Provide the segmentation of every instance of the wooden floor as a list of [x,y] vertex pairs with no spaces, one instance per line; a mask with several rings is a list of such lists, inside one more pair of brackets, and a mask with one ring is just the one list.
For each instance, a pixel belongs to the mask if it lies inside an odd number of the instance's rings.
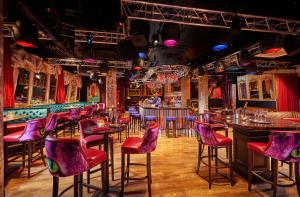
[[[193,197],[210,196],[221,197],[234,196],[238,197],[253,196],[271,196],[272,192],[269,185],[265,184],[259,184],[253,185],[252,193],[247,191],[247,181],[241,177],[236,173],[234,175],[235,182],[234,186],[230,186],[226,180],[218,180],[218,185],[214,185],[210,191],[208,188],[208,183],[195,172],[197,156],[197,142],[195,137],[185,137],[181,136],[176,138],[167,138],[164,133],[159,136],[157,148],[152,155],[152,176],[153,180],[152,189],[152,193],[154,197]],[[27,177],[27,168],[22,172],[13,174],[7,181],[6,192],[6,197],[42,197],[51,196],[52,184],[52,177],[48,171],[49,170],[38,161],[35,167],[32,168],[32,172],[36,175],[29,179]],[[147,190],[146,181],[132,181],[125,189],[126,196],[148,196]],[[111,182],[111,185],[120,187],[120,143],[115,143],[115,181]],[[289,196],[293,197],[297,196],[296,187],[282,188],[278,188],[278,196]],[[146,172],[145,167],[131,167],[131,176],[144,176]],[[60,191],[64,188],[72,184],[72,178],[60,178]],[[133,162],[146,162],[145,155],[135,155],[131,157]],[[92,183],[100,187],[100,173],[98,174],[93,174]],[[201,167],[200,175],[206,177],[207,171],[207,167]],[[72,189],[63,195],[66,196],[73,196]],[[84,196],[92,196],[92,193],[87,193],[84,188]],[[228,174],[227,168],[221,171],[226,175]],[[221,157],[225,154],[221,152]]]

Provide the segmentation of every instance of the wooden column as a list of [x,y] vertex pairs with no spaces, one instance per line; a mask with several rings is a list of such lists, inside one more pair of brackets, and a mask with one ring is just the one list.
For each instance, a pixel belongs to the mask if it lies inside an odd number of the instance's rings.
[[203,113],[204,111],[204,110],[208,109],[208,76],[206,75],[198,78],[198,87],[199,103],[199,113]]
[[4,64],[3,66],[4,56],[4,42],[3,31],[4,25],[3,27],[3,22],[4,14],[3,16],[4,8],[4,0],[1,0],[0,3],[0,110],[1,108],[0,113],[0,196],[2,197],[5,195],[4,186],[4,153],[3,148],[4,150],[3,144],[4,146],[3,137],[3,130],[4,132],[3,125],[3,72]]
[[190,91],[190,77],[186,76],[187,77],[183,77],[181,80],[181,93],[182,107],[186,107],[187,105],[187,100],[190,99],[191,92]]
[[116,107],[116,90],[117,86],[116,75],[116,71],[114,69],[110,69],[106,77],[106,106],[108,107],[112,107],[112,106]]

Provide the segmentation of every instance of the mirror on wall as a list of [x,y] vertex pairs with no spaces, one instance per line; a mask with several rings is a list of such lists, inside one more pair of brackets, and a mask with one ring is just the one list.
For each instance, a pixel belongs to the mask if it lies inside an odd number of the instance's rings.
[[273,90],[274,92],[273,84],[273,80],[270,78],[263,78],[261,84],[262,82],[262,93],[263,99],[273,99],[273,94],[274,96]]
[[258,83],[257,79],[251,79],[249,82],[249,93],[250,99],[259,99],[259,94]]
[[28,101],[28,97],[30,81],[30,72],[28,70],[21,68],[19,68],[19,73],[17,82],[16,87],[15,94],[14,98],[16,103],[27,103]]
[[245,80],[241,80],[238,85],[238,87],[239,89],[238,88],[239,99],[247,99],[247,85]]
[[44,73],[36,73],[34,74],[33,85],[32,98],[31,103],[35,104],[42,103],[44,102],[46,97],[47,79],[47,75]]
[[49,100],[51,102],[55,102],[56,90],[56,83],[57,81],[55,75],[51,75],[50,78],[50,85]]

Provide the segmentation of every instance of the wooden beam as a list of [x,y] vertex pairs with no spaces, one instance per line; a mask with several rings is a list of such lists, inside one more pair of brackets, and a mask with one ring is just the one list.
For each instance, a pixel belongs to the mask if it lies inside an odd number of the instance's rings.
[[3,125],[3,81],[4,55],[4,39],[3,35],[4,23],[4,14],[3,16],[4,10],[4,0],[0,0],[0,110],[1,108],[0,113],[0,196],[3,197],[4,197],[5,193],[4,186],[4,147],[3,136],[4,132]]

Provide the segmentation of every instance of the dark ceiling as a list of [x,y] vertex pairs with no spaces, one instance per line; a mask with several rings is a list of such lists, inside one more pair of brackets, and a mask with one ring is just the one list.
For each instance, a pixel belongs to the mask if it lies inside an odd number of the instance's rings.
[[[210,28],[186,26],[180,26],[181,35],[178,47],[170,49],[163,47],[152,47],[150,43],[152,35],[161,29],[162,24],[143,22],[145,24],[133,26],[132,30],[133,34],[130,38],[115,46],[109,45],[94,44],[92,49],[83,44],[74,44],[74,40],[67,38],[74,51],[75,56],[82,58],[92,56],[99,59],[104,57],[107,59],[133,59],[138,51],[145,51],[150,52],[150,60],[159,64],[178,63],[185,63],[197,60],[203,62],[215,59],[236,50],[255,43],[259,41],[264,33],[241,31],[234,31],[215,28]],[[6,0],[7,8],[6,21],[11,22],[29,16],[24,11],[20,5],[25,5],[31,10],[32,14],[37,16],[51,31],[58,39],[58,41],[62,41],[61,32],[61,23],[65,22],[80,28],[101,30],[116,31],[116,24],[120,18],[120,0],[29,0],[25,1],[15,0]],[[222,1],[218,0],[161,0],[150,0],[153,2],[182,5],[210,9],[277,17],[296,19],[300,20],[300,2],[287,0],[283,1],[259,0],[245,0],[241,1],[229,0]],[[63,56],[55,51],[55,46],[52,41],[42,41],[40,47],[30,51],[44,57]],[[142,33],[148,41],[148,47],[136,47],[134,43],[135,36]],[[211,47],[218,42],[225,42],[229,43],[229,48],[222,52],[212,52]]]

